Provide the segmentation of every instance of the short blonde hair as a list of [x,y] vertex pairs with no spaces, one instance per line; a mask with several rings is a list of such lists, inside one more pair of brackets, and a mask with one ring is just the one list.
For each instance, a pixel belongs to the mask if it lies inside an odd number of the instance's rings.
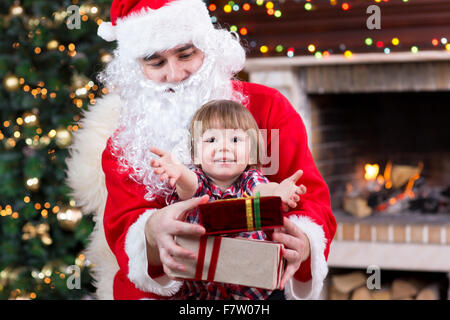
[[[245,170],[256,169],[260,170],[262,166],[261,153],[265,147],[259,128],[254,118],[248,109],[241,104],[231,100],[212,100],[199,108],[192,118],[189,129],[191,140],[191,158],[195,162],[195,143],[204,133],[207,129],[239,129],[243,130],[249,135],[251,144],[250,149],[250,163]],[[196,123],[201,122],[201,132],[196,132]]]

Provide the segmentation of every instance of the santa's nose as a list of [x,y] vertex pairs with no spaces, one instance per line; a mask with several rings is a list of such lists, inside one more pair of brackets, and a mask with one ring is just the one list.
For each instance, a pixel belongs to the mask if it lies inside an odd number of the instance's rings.
[[169,61],[167,65],[168,68],[166,78],[167,82],[174,83],[178,83],[186,79],[188,76],[187,72],[176,62],[173,62]]

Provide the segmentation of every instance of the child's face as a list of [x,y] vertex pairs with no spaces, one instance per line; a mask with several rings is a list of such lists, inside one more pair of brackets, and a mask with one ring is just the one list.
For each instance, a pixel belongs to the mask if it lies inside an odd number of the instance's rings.
[[247,166],[249,161],[250,145],[250,138],[244,130],[238,129],[207,129],[203,135],[199,145],[201,154],[201,165],[204,172],[209,176],[217,180],[225,181],[237,177],[244,171]]

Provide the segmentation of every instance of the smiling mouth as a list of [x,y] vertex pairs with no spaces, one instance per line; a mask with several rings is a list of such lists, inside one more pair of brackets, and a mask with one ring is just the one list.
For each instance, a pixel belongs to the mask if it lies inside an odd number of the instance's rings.
[[233,163],[237,162],[235,160],[225,159],[218,159],[213,161],[215,162],[213,163]]

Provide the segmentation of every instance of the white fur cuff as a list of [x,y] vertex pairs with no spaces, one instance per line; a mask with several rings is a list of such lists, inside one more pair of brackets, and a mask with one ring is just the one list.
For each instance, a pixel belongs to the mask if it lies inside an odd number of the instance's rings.
[[125,252],[127,253],[129,260],[129,272],[128,277],[135,285],[139,289],[143,291],[150,292],[163,296],[172,296],[178,291],[183,283],[179,281],[172,280],[166,274],[153,280],[148,274],[148,262],[146,246],[145,231],[145,225],[148,218],[153,214],[156,209],[148,210],[142,214],[134,224],[130,227],[125,240]]
[[302,282],[297,280],[293,277],[285,286],[285,294],[287,299],[292,300],[299,300],[318,299],[322,289],[324,280],[328,272],[328,268],[324,253],[327,240],[325,237],[322,227],[313,222],[311,219],[305,216],[298,216],[294,215],[288,218],[293,222],[305,233],[308,238],[310,243],[311,271],[312,279],[307,282]]

